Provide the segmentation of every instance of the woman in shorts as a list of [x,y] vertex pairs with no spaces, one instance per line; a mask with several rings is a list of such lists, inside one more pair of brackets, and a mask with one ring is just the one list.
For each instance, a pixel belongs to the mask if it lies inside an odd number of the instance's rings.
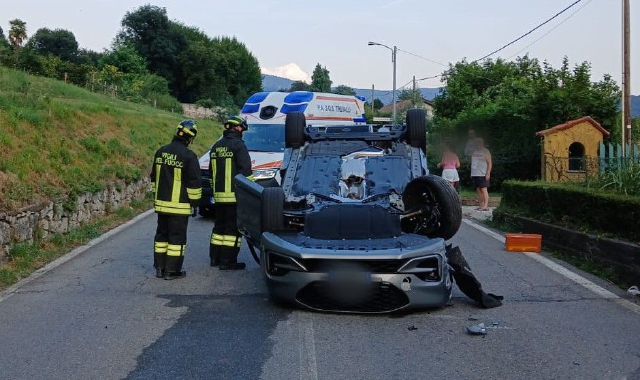
[[455,188],[459,180],[458,168],[460,167],[460,163],[459,159],[451,142],[446,142],[443,147],[443,151],[442,158],[441,162],[437,164],[437,167],[443,169],[442,174],[442,178],[446,180]]

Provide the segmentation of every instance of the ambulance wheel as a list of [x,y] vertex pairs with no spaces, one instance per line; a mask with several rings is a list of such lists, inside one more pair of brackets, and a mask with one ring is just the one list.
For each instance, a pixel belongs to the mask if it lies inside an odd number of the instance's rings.
[[305,114],[298,112],[293,113],[286,114],[285,125],[285,144],[286,148],[292,148],[296,149],[302,147],[305,141],[305,133],[306,123]]

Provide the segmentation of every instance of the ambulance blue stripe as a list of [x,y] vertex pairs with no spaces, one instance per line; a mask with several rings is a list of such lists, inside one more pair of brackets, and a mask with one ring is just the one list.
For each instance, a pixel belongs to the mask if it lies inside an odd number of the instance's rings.
[[300,112],[304,113],[308,105],[309,104],[294,104],[296,105],[288,104],[284,104],[281,108],[280,112],[284,114],[286,114],[296,112]]
[[259,103],[265,100],[270,93],[268,92],[260,92],[252,95],[246,102],[246,103],[251,104]]
[[258,112],[260,108],[260,105],[258,104],[245,104],[242,109],[241,112],[241,113],[246,114],[250,114]]
[[312,92],[304,91],[297,91],[289,94],[284,98],[284,102],[287,103],[303,103],[310,102],[313,98],[314,94]]

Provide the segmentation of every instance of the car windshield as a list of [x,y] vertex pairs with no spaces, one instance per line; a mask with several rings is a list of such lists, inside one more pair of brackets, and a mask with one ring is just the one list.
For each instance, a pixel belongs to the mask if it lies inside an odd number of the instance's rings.
[[243,139],[249,151],[274,152],[282,152],[285,148],[285,126],[281,124],[250,124],[248,130],[243,135]]

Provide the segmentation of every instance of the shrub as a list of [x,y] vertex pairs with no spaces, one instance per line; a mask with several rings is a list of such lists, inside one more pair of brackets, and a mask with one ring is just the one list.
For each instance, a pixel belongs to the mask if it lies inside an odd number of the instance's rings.
[[640,197],[627,196],[596,189],[589,189],[567,184],[553,184],[538,182],[505,181],[502,185],[502,199],[499,211],[518,214],[525,216],[568,227],[612,234],[633,241],[640,241]]

